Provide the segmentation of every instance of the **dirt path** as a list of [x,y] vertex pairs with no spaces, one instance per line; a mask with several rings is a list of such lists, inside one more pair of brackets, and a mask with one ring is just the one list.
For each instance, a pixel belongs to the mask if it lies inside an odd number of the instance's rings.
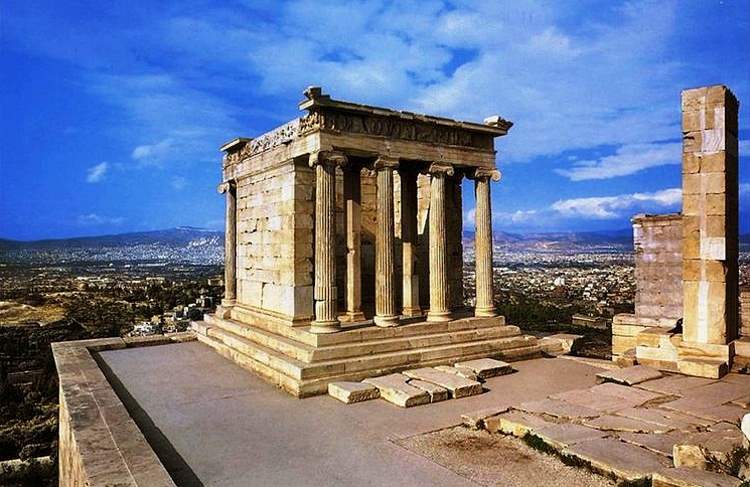
[[493,435],[484,430],[473,430],[460,426],[395,441],[399,445],[423,456],[478,484],[489,487],[536,487],[544,485],[574,486],[581,487],[601,487],[618,485],[611,480],[583,469],[566,466],[556,457],[538,452],[516,437],[501,435]]

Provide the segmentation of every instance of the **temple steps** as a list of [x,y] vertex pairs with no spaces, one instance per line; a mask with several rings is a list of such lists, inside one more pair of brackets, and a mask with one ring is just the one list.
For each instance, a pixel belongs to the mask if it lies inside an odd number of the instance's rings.
[[[233,334],[282,353],[297,360],[308,363],[325,360],[332,360],[363,356],[434,346],[511,337],[521,334],[519,328],[514,326],[495,326],[469,327],[472,323],[468,320],[461,320],[453,326],[454,330],[446,331],[450,328],[446,326],[432,327],[424,323],[410,325],[401,336],[388,338],[376,338],[372,333],[369,340],[362,342],[337,343],[318,347],[256,327],[249,327],[234,321],[217,319],[209,315],[204,321],[208,326],[225,330]],[[393,327],[381,330],[394,330]]]
[[[326,393],[328,383],[337,380],[357,380],[411,368],[453,363],[457,361],[488,357],[509,361],[531,358],[540,356],[540,348],[534,337],[523,335],[517,327],[502,325],[490,326],[487,319],[471,320],[455,320],[450,327],[443,323],[418,323],[374,330],[370,326],[365,334],[369,339],[361,339],[361,332],[348,343],[333,340],[334,344],[316,347],[257,327],[208,316],[208,320],[192,323],[198,340],[240,365],[275,383],[292,394],[300,397]],[[478,327],[470,328],[472,321],[478,321]]]

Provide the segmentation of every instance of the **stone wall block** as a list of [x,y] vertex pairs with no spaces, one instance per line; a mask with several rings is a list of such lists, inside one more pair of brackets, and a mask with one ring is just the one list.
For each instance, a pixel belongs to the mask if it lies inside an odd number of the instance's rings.
[[703,172],[701,175],[703,179],[702,184],[703,192],[710,194],[724,194],[726,191],[726,174],[723,172]]
[[702,178],[700,173],[684,173],[682,179],[682,195],[700,195],[702,192]]
[[701,151],[704,144],[704,131],[693,131],[689,132],[683,133],[683,153],[693,153]]

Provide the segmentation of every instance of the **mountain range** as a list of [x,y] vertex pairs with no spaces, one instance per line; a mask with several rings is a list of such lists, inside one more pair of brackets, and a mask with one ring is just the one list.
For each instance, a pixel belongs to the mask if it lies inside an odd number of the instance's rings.
[[133,232],[109,235],[26,241],[0,239],[0,250],[8,251],[21,249],[32,250],[43,250],[106,247],[122,247],[159,244],[174,246],[216,245],[223,246],[224,232],[192,227],[178,227],[172,229],[138,232]]
[[[174,259],[201,262],[207,259],[212,263],[223,260],[224,232],[192,227],[178,227],[171,229],[110,235],[29,241],[0,239],[0,259],[23,260],[27,258],[43,256],[69,259],[72,254],[78,259],[84,259],[88,256],[95,260],[117,259],[128,260]],[[494,232],[494,241],[496,245],[523,250],[572,250],[588,248],[606,248],[624,251],[632,250],[632,229],[621,229],[610,231],[584,232],[559,232],[519,234],[500,231]],[[750,244],[750,234],[740,236],[742,250],[747,251]],[[463,231],[463,238],[469,246],[473,241],[473,232]]]

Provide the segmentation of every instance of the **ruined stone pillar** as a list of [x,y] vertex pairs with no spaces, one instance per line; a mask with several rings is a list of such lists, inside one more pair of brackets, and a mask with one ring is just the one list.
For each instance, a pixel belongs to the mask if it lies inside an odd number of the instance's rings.
[[346,223],[346,306],[347,310],[346,315],[348,321],[353,322],[365,320],[361,308],[361,168],[357,166],[347,166],[344,172],[344,192]]
[[445,192],[446,176],[452,176],[454,171],[451,165],[432,164],[429,170],[431,175],[429,221],[429,260],[430,274],[429,278],[430,290],[430,307],[427,317],[427,321],[450,321],[449,297],[447,263],[447,245],[445,203]]
[[346,158],[343,154],[332,152],[319,152],[311,155],[310,164],[316,171],[315,233],[314,292],[314,308],[315,318],[311,325],[310,331],[314,333],[328,333],[340,330],[340,324],[337,318],[337,298],[336,275],[335,240],[336,225],[335,214],[335,169],[337,164],[345,164]]
[[499,172],[495,170],[477,169],[475,173],[475,199],[476,203],[475,214],[476,229],[475,234],[475,272],[476,292],[475,317],[493,317],[497,315],[494,304],[493,275],[493,268],[492,255],[493,251],[491,201],[490,179],[497,181],[501,178]]
[[738,295],[738,100],[725,86],[713,86],[682,91],[683,171],[683,339],[688,342],[711,344],[726,344],[737,337]]
[[377,326],[394,326],[398,324],[398,315],[396,309],[395,274],[394,216],[393,189],[393,171],[398,165],[398,159],[380,157],[375,164],[377,172],[377,209],[376,260],[375,313],[374,322]]
[[406,316],[418,316],[423,314],[419,302],[419,277],[417,270],[417,173],[409,171],[400,171],[401,183],[401,228],[402,250],[402,266],[403,270],[402,281],[403,296],[402,309],[402,314]]
[[225,290],[224,297],[221,304],[224,308],[234,306],[236,299],[236,184],[234,180],[229,180],[220,184],[217,189],[220,194],[226,194],[225,240],[225,258],[224,281]]

